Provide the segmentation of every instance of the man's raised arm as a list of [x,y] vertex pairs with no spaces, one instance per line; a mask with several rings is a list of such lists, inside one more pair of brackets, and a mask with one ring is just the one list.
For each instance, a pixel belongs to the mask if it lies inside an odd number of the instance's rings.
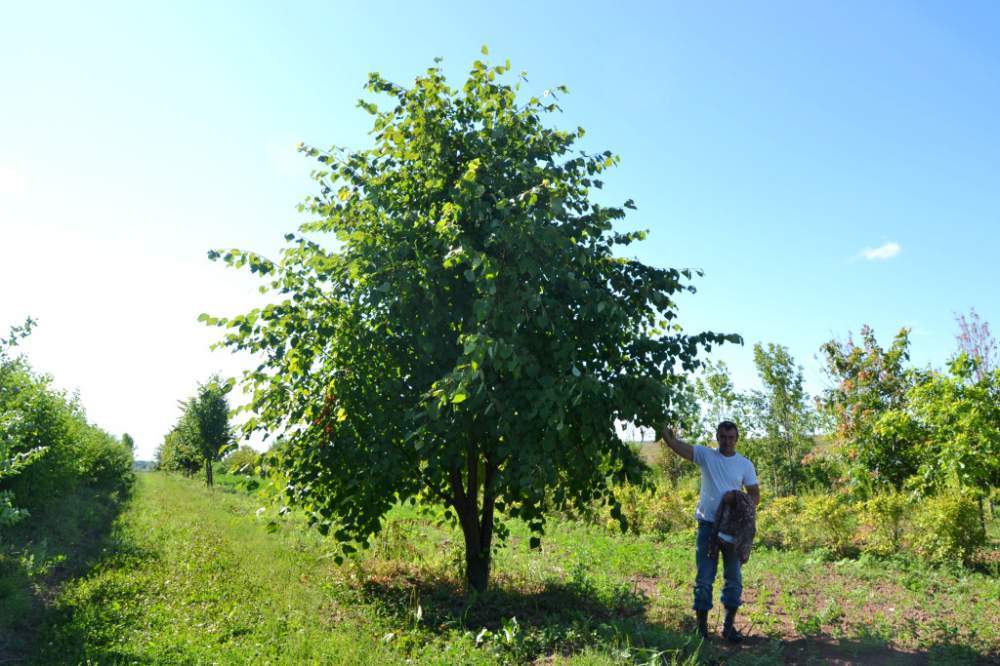
[[667,445],[671,449],[680,456],[686,460],[693,461],[693,447],[689,444],[677,438],[672,429],[664,425],[659,430],[658,435]]

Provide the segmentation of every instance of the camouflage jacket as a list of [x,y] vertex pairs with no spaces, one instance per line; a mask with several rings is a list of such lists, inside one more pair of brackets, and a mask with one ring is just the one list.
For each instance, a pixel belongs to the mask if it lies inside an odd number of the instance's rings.
[[[720,546],[726,542],[719,540],[719,532],[732,536],[735,540],[730,544],[739,556],[741,564],[748,561],[756,531],[755,507],[747,494],[741,491],[730,491],[723,497],[716,514],[709,546],[709,557],[713,559],[717,557]],[[728,503],[726,498],[732,498]]]

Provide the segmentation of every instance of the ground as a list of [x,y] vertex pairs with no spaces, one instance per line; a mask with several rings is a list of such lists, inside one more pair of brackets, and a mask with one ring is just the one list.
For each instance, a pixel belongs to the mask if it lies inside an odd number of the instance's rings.
[[[260,498],[230,487],[208,490],[194,480],[157,473],[141,473],[134,497],[104,535],[85,534],[87,557],[40,570],[32,579],[37,595],[21,618],[9,616],[17,605],[0,603],[0,627],[16,638],[0,645],[0,663],[98,664],[523,663],[887,664],[1000,663],[1000,581],[982,572],[932,570],[904,561],[847,560],[830,563],[818,555],[756,550],[745,570],[746,600],[738,624],[751,639],[734,649],[714,640],[703,646],[694,635],[690,601],[693,572],[693,533],[633,537],[574,521],[552,521],[540,551],[527,549],[527,529],[515,521],[507,546],[496,551],[491,592],[470,605],[455,574],[462,555],[458,533],[413,506],[395,509],[372,548],[338,566],[330,544],[291,513],[269,528],[273,511],[257,516]],[[717,626],[722,622],[716,607],[709,621]]]

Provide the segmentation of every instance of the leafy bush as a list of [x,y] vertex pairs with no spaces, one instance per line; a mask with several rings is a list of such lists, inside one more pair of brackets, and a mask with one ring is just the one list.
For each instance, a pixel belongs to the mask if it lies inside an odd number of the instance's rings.
[[73,486],[78,470],[73,453],[74,405],[58,393],[50,389],[48,377],[35,377],[26,363],[20,360],[13,360],[5,364],[0,371],[0,414],[4,414],[3,427],[4,448],[11,454],[23,454],[33,450],[45,448],[44,464],[34,464],[24,469],[16,476],[0,480],[0,489],[10,490],[17,499],[18,505],[30,511],[38,509],[53,495]]
[[889,492],[875,495],[863,504],[861,510],[862,550],[867,553],[879,556],[895,555],[904,549],[904,535],[908,526],[907,516],[913,507],[913,500],[905,494],[896,492]]
[[[636,484],[627,484],[614,488],[613,492],[621,507],[622,515],[627,519],[630,533],[637,534],[657,534],[690,528],[693,524],[694,508],[697,502],[697,494],[689,489],[679,489],[665,483],[647,490]],[[610,530],[619,531],[618,521],[606,510],[602,515],[603,524]]]
[[824,549],[837,556],[843,556],[853,553],[855,549],[854,540],[857,513],[845,495],[828,493],[815,495],[778,497],[763,502],[757,515],[757,540],[764,545],[789,549],[809,550]]
[[842,460],[831,452],[820,448],[821,444],[817,444],[813,451],[805,456],[802,461],[801,472],[801,487],[814,493],[823,492],[838,486],[841,480],[847,477],[848,471]]
[[116,443],[113,436],[93,426],[88,425],[84,427],[78,427],[76,452],[79,477],[82,482],[91,487],[100,488],[108,492],[126,495],[131,491],[135,477],[131,469],[133,460],[132,453],[124,444]]
[[757,515],[757,528],[756,541],[763,545],[780,548],[796,548],[801,542],[801,532],[797,517],[800,513],[801,507],[799,498],[792,496],[770,498],[765,496],[758,508]]
[[202,468],[202,456],[196,445],[183,435],[179,427],[174,427],[166,436],[162,444],[156,450],[156,469],[164,471],[181,472],[187,476],[191,476]]
[[913,522],[912,542],[914,551],[924,560],[937,563],[958,562],[969,564],[974,550],[986,544],[986,534],[980,522],[977,502],[969,495],[956,492],[950,492],[925,499],[919,506]]
[[75,399],[53,388],[49,377],[36,374],[23,358],[9,358],[4,346],[8,341],[0,340],[0,523],[10,524],[28,514],[46,510],[57,498],[70,496],[84,488],[104,494],[119,496],[129,493],[133,480],[131,452],[113,436],[87,422],[85,412]]
[[805,540],[811,549],[820,548],[826,549],[838,556],[850,555],[856,551],[853,539],[857,523],[856,511],[845,495],[828,493],[803,497],[802,517]]
[[255,475],[255,469],[258,465],[260,461],[260,454],[250,446],[243,445],[230,454],[221,462],[225,473],[232,474]]
[[[14,476],[46,452],[47,449],[40,447],[16,454],[11,451],[11,442],[6,436],[8,431],[5,426],[13,420],[5,417],[10,415],[0,415],[0,480]],[[12,525],[28,515],[28,510],[14,506],[14,495],[12,491],[0,491],[0,527]]]

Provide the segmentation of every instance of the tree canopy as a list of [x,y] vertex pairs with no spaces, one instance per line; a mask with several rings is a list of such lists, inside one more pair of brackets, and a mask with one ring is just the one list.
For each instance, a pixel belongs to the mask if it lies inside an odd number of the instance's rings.
[[828,376],[836,383],[822,396],[821,405],[836,425],[835,436],[845,445],[855,473],[855,480],[864,484],[889,485],[898,489],[916,471],[919,464],[918,439],[914,433],[898,428],[888,428],[879,422],[886,413],[897,413],[905,409],[907,392],[912,387],[914,378],[905,365],[909,358],[909,330],[901,328],[888,350],[880,347],[871,328],[866,326],[861,329],[861,345],[855,344],[852,339],[842,343],[832,339],[821,347],[826,359]]
[[766,345],[754,344],[754,361],[762,386],[762,390],[753,391],[747,396],[746,405],[751,427],[757,440],[752,447],[755,461],[767,471],[770,490],[778,494],[795,493],[803,473],[802,460],[814,445],[813,434],[816,424],[815,414],[804,386],[803,369],[795,361],[787,347],[772,343]]
[[[395,502],[423,498],[441,502],[460,525],[466,542],[466,580],[476,590],[486,589],[492,543],[501,513],[525,519],[539,538],[545,529],[544,503],[581,505],[600,498],[612,505],[612,515],[625,522],[607,484],[641,477],[643,465],[616,433],[615,422],[659,423],[674,406],[671,375],[696,369],[698,350],[739,336],[713,333],[685,334],[676,324],[675,294],[690,290],[691,271],[649,266],[617,253],[646,234],[613,229],[633,203],[607,207],[593,200],[605,172],[619,161],[610,151],[592,153],[575,148],[585,131],[550,129],[542,119],[559,108],[555,92],[520,101],[521,80],[508,84],[510,65],[493,66],[477,60],[462,88],[451,88],[437,65],[405,87],[372,73],[366,90],[389,97],[385,109],[366,99],[358,105],[373,116],[374,147],[362,150],[300,148],[322,165],[314,174],[319,190],[300,206],[313,217],[290,235],[277,261],[241,249],[213,251],[210,256],[263,275],[277,302],[230,319],[202,318],[229,329],[221,344],[260,355],[262,362],[242,377],[250,398],[246,430],[286,436],[283,459],[292,501],[300,503],[320,530],[332,533],[348,552],[379,530],[383,516]],[[323,244],[317,239],[328,233],[337,242]]]
[[205,383],[199,385],[195,396],[180,402],[181,414],[177,422],[157,451],[158,468],[192,474],[204,466],[206,485],[213,486],[213,474],[212,463],[220,460],[234,447],[234,439],[229,420],[230,409],[227,396],[230,385],[214,375]]
[[23,325],[12,327],[8,336],[0,339],[0,528],[13,523],[36,511],[49,509],[58,498],[68,496],[82,488],[103,493],[108,500],[125,496],[133,486],[132,455],[116,438],[89,422],[77,398],[55,388],[51,377],[34,371],[27,359],[11,352],[31,331],[36,322],[29,318]]

